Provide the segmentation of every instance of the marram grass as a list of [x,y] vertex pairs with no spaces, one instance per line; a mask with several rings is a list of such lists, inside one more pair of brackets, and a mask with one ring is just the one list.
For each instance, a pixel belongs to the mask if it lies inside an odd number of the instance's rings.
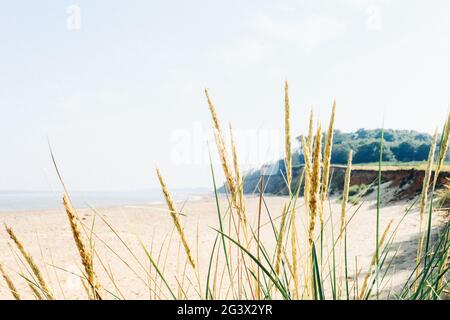
[[[69,200],[68,194],[64,194],[64,205],[80,260],[82,293],[86,299],[130,299],[116,279],[122,276],[112,272],[103,255],[96,250],[93,238],[105,245],[109,253],[117,257],[125,269],[132,271],[137,283],[145,285],[150,299],[375,299],[383,298],[398,299],[436,299],[449,298],[449,280],[450,223],[448,214],[436,237],[431,237],[434,213],[438,210],[433,206],[438,176],[447,153],[450,133],[449,116],[446,120],[439,144],[436,135],[431,149],[421,195],[404,213],[400,212],[398,224],[389,223],[380,237],[378,237],[379,224],[373,226],[377,231],[376,243],[366,250],[370,257],[369,263],[362,271],[360,262],[347,252],[348,226],[356,214],[365,214],[347,203],[351,184],[352,156],[350,151],[344,179],[342,203],[339,209],[325,208],[326,201],[334,201],[328,193],[331,177],[331,153],[333,145],[334,119],[337,112],[334,102],[327,130],[324,134],[319,123],[314,129],[315,119],[311,110],[306,136],[301,137],[301,148],[305,165],[297,186],[292,171],[291,110],[287,81],[284,90],[284,109],[286,181],[289,192],[281,212],[271,212],[267,206],[264,190],[265,178],[261,176],[258,213],[256,221],[252,221],[245,205],[244,179],[239,167],[237,150],[231,126],[231,151],[227,149],[218,115],[207,90],[205,92],[214,130],[216,145],[227,191],[227,201],[221,201],[218,194],[214,166],[210,165],[217,219],[216,225],[208,226],[216,233],[207,259],[199,259],[206,252],[199,242],[199,235],[197,227],[196,246],[189,242],[183,223],[183,216],[177,210],[161,173],[157,170],[157,175],[173,227],[173,232],[168,235],[156,233],[155,236],[164,238],[161,247],[148,246],[139,238],[135,250],[103,216],[98,215],[137,265],[133,266],[128,258],[121,257],[110,243],[96,233],[94,224],[90,230],[83,224]],[[48,281],[29,252],[10,227],[5,228],[15,246],[14,255],[20,257],[25,271],[0,265],[3,285],[10,298],[21,299],[32,297],[38,300],[64,298],[51,288]],[[403,220],[415,207],[421,217],[421,225],[418,229],[417,257],[411,261],[415,268],[394,294],[380,295],[383,287],[388,282],[387,275],[395,266],[394,238],[401,228]],[[176,259],[177,268],[175,275],[167,269],[169,258]],[[381,212],[381,188],[378,188],[377,211],[377,220]],[[169,257],[169,248],[173,245],[178,246],[178,257]],[[260,231],[264,226],[270,229],[272,237],[260,237]],[[354,262],[356,266],[354,275],[349,274],[349,265]],[[146,261],[141,261],[136,250],[140,250]],[[381,186],[381,154],[378,169]],[[321,221],[320,235],[316,227],[317,220]],[[338,226],[335,233],[333,214]],[[299,223],[301,217],[305,218],[305,224]],[[433,159],[438,145],[437,160]],[[262,222],[262,215],[268,222]],[[232,154],[232,161],[227,157]]]
[[20,294],[19,293],[14,284],[12,280],[6,272],[2,264],[0,264],[0,273],[2,276],[12,296],[17,300],[21,300]]
[[292,159],[291,144],[290,115],[290,111],[289,90],[288,83],[286,80],[285,85],[285,155],[286,159],[285,161],[287,186],[290,194],[291,194],[292,172]]
[[94,269],[93,260],[93,256],[91,251],[89,247],[85,245],[84,241],[83,241],[78,220],[78,216],[71,204],[69,198],[66,193],[63,197],[63,204],[70,224],[73,237],[80,256],[83,267],[85,272],[85,276],[91,290],[91,296],[95,299],[101,299],[101,286],[97,280],[97,277]]
[[35,262],[33,258],[26,250],[22,243],[17,237],[12,228],[11,228],[6,225],[5,224],[5,228],[10,238],[14,243],[21,254],[30,268],[34,276],[36,277],[38,286],[40,291],[41,290],[48,300],[53,300],[54,298],[53,294],[46,281],[41,270]]
[[190,264],[195,270],[195,262],[193,257],[191,251],[189,244],[188,244],[185,236],[184,231],[179,220],[179,216],[178,212],[175,208],[175,206],[167,187],[159,170],[160,169],[156,169],[157,176],[161,186],[162,190],[169,212],[169,213],[172,218],[173,223],[179,235],[186,254],[188,258]]

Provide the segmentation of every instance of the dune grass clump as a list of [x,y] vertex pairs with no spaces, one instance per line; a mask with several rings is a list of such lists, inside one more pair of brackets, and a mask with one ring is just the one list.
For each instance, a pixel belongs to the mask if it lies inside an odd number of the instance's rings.
[[81,259],[81,261],[85,271],[85,277],[89,285],[91,292],[90,296],[96,299],[101,300],[101,286],[97,280],[97,276],[94,269],[93,260],[93,256],[90,248],[84,243],[80,229],[78,220],[78,216],[76,212],[73,208],[70,202],[69,198],[66,193],[63,198],[63,203],[67,216],[69,220],[73,237]]
[[163,193],[166,202],[169,210],[170,215],[174,224],[179,235],[187,256],[190,264],[195,270],[195,262],[193,257],[191,253],[191,250],[185,236],[184,231],[180,223],[178,216],[178,212],[176,211],[174,203],[171,197],[167,187],[158,168],[156,170],[157,174]]
[[[347,251],[348,227],[359,208],[354,198],[366,191],[368,187],[351,185],[352,165],[352,151],[348,156],[340,208],[335,213],[329,203],[336,200],[329,197],[329,187],[332,176],[331,156],[336,109],[336,101],[332,105],[330,119],[325,134],[311,111],[308,123],[308,135],[300,138],[305,164],[297,182],[292,177],[291,108],[287,81],[284,90],[285,177],[288,193],[281,212],[271,212],[266,204],[264,190],[265,178],[262,173],[259,185],[259,204],[254,222],[245,204],[244,178],[240,170],[236,145],[230,123],[231,151],[227,150],[223,132],[216,109],[206,89],[206,100],[212,120],[216,146],[225,182],[225,197],[220,199],[214,168],[211,161],[211,173],[217,219],[217,225],[209,226],[216,233],[208,260],[200,260],[199,235],[197,227],[196,244],[188,243],[181,210],[177,210],[160,171],[156,172],[174,230],[170,235],[156,235],[165,238],[160,248],[149,247],[139,239],[146,260],[142,262],[140,257],[104,217],[99,216],[128,254],[129,258],[121,257],[93,228],[89,232],[71,204],[67,192],[62,199],[84,272],[80,278],[88,299],[126,299],[109,266],[95,249],[93,238],[105,245],[109,252],[146,287],[150,299],[298,299],[333,300],[400,299],[438,299],[449,297],[449,281],[450,220],[447,214],[436,236],[432,237],[433,218],[437,210],[433,205],[439,197],[441,205],[450,199],[449,187],[442,191],[436,191],[436,183],[447,152],[450,133],[450,115],[446,120],[439,144],[435,133],[418,206],[415,202],[404,212],[399,212],[399,220],[396,225],[392,219],[383,229],[380,224],[381,204],[381,182],[383,134],[380,139],[380,158],[378,168],[375,237],[373,247],[366,249],[371,261],[363,271],[356,260],[355,275],[349,273],[349,264],[354,260]],[[415,266],[409,277],[397,292],[385,294],[384,290],[389,272],[395,267],[396,254],[393,243],[405,217],[417,207],[420,217],[419,236],[416,259],[412,262]],[[22,271],[16,271],[30,288],[35,299],[56,299],[54,294],[39,268],[11,228],[6,227],[7,233],[31,271],[32,278],[24,277]],[[0,263],[0,271],[12,298],[23,299],[20,289]],[[175,275],[167,271],[170,246],[178,245]],[[262,228],[268,228],[272,235],[270,239],[261,237]],[[94,268],[94,255],[98,260],[103,272]],[[437,160],[433,157],[439,145]],[[131,266],[130,259],[138,266]]]
[[[22,243],[17,237],[12,228],[5,225],[6,231],[10,238],[14,243],[28,265],[36,279],[35,286],[37,287],[36,289],[40,290],[45,295],[48,300],[54,300],[54,296],[47,283],[39,267],[35,262],[33,258],[26,250]],[[16,294],[18,292],[15,290]]]
[[10,292],[14,298],[14,299],[18,300],[22,300],[21,299],[20,295],[14,284],[12,280],[6,272],[2,264],[0,264],[0,272]]

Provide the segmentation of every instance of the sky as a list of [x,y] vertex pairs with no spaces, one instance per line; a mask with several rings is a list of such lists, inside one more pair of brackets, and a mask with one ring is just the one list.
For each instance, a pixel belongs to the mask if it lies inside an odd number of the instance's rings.
[[[215,154],[210,118],[203,90],[208,88],[225,130],[232,121],[243,171],[281,157],[284,108],[283,88],[285,79],[289,81],[292,112],[292,131],[295,136],[307,131],[309,110],[313,108],[318,121],[326,125],[333,99],[337,101],[336,127],[344,131],[381,127],[431,132],[442,125],[450,102],[450,2],[446,0],[414,1],[349,0],[245,1],[116,1],[112,0],[34,1],[17,0],[1,4],[0,17],[0,190],[54,190],[59,188],[49,151],[49,142],[69,190],[114,191],[142,190],[156,187],[155,166],[159,167],[171,188],[212,187],[208,150]],[[213,156],[213,166],[220,181],[220,166]]]

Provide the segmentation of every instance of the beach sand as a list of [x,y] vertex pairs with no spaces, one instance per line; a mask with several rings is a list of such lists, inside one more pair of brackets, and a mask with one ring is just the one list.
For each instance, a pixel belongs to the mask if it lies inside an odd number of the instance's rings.
[[[179,251],[179,238],[173,227],[170,215],[164,205],[128,206],[98,209],[97,214],[91,209],[78,210],[79,214],[87,229],[91,228],[95,217],[94,232],[95,247],[98,255],[95,261],[95,266],[103,286],[108,290],[107,298],[148,299],[149,297],[170,298],[169,294],[156,289],[149,289],[147,273],[151,265],[141,246],[141,242],[147,247],[165,275],[169,284],[175,288],[177,282],[184,281],[184,288],[188,287],[186,295],[192,298],[200,298],[195,290],[196,280],[192,276],[183,280],[175,275],[181,274],[185,265],[185,256],[183,250]],[[36,212],[0,213],[0,260],[18,288],[24,298],[32,298],[31,293],[24,280],[19,274],[20,270],[26,278],[30,276],[15,248],[9,239],[3,227],[4,223],[13,228],[16,234],[40,266],[54,293],[57,298],[77,299],[86,297],[77,274],[80,274],[80,264],[78,255],[64,210],[60,210]],[[181,218],[185,228],[185,233],[192,248],[193,254],[200,263],[200,284],[203,294],[210,255],[217,233],[214,229],[219,227],[215,199],[211,197],[195,202],[177,204],[178,209],[185,215]],[[355,277],[355,263],[361,270],[359,277],[360,286],[375,249],[375,233],[376,207],[374,199],[368,199],[364,203],[354,206],[349,204],[347,214],[348,219],[352,217],[348,225],[347,237],[349,277]],[[383,288],[384,292],[395,289],[407,278],[413,267],[415,258],[419,224],[418,212],[416,208],[407,215],[399,228],[392,249],[397,252],[394,271],[388,275]],[[394,219],[392,231],[411,203],[399,202],[382,206],[380,224],[382,232],[389,222]],[[273,231],[268,219],[267,211],[263,210],[261,216],[261,240],[269,250],[273,250],[274,244]],[[279,217],[287,197],[264,197],[267,205],[276,226],[280,223]],[[306,240],[306,216],[303,204],[303,199],[299,199],[297,209],[297,228],[300,241]],[[252,225],[256,226],[259,198],[249,196],[246,200],[247,215]],[[339,199],[330,200],[333,219],[338,225],[341,205]],[[0,299],[11,299],[10,293],[1,278],[0,285]],[[220,206],[223,215],[227,208],[226,198],[220,198]],[[231,298],[229,291],[222,288],[221,294]],[[113,277],[114,283],[104,270],[109,270]],[[436,229],[439,222],[437,217],[434,224]],[[117,233],[122,240],[118,240]]]

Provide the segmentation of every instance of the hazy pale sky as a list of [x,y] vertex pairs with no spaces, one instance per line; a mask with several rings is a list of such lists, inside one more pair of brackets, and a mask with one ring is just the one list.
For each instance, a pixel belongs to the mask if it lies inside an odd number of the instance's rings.
[[336,127],[345,131],[380,127],[384,116],[385,127],[431,132],[443,122],[450,100],[450,2],[446,0],[414,1],[401,0],[383,1],[372,0],[222,1],[119,1],[107,0],[65,1],[15,1],[2,3],[0,13],[0,190],[52,190],[58,187],[47,144],[49,139],[66,182],[72,190],[127,190],[151,188],[157,185],[153,167],[159,165],[170,187],[211,186],[210,172],[205,158],[206,142],[203,133],[211,125],[203,90],[207,86],[215,102],[224,127],[232,120],[235,132],[247,137],[236,143],[244,156],[243,167],[248,168],[270,156],[275,158],[280,155],[276,149],[253,159],[249,146],[263,150],[283,132],[283,81],[288,78],[291,91],[293,133],[298,134],[305,130],[310,107],[314,106],[317,115],[326,123],[333,98],[337,99]]

